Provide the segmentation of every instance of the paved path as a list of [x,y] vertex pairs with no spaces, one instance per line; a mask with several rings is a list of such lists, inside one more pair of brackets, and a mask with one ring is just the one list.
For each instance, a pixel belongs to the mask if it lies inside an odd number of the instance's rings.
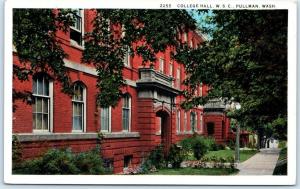
[[274,148],[270,149],[261,149],[260,152],[253,156],[247,160],[239,164],[238,164],[237,168],[241,171],[236,175],[272,175],[279,155],[280,149]]

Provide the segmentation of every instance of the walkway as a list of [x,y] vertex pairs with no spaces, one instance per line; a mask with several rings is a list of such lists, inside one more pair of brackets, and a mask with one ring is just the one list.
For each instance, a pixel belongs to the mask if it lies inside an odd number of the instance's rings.
[[249,159],[244,162],[240,163],[237,167],[240,171],[237,175],[272,175],[278,159],[279,155],[280,149],[276,148],[271,148],[273,149],[268,148],[270,149],[261,149],[260,152],[253,156]]

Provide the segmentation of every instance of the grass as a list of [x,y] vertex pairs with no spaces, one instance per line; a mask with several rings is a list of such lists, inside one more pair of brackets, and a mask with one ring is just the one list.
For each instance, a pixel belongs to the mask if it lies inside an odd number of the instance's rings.
[[156,172],[150,173],[152,175],[230,175],[235,174],[239,171],[237,169],[221,168],[175,168],[163,168],[165,169],[160,169]]
[[273,175],[287,175],[287,148],[282,148],[284,149],[281,149],[278,160],[277,161],[276,167],[275,168],[273,172]]
[[[227,158],[236,156],[235,155],[235,151],[233,150],[221,150],[217,151],[210,151],[203,157],[210,158],[213,156]],[[242,162],[248,159],[257,153],[257,150],[240,150],[240,162]]]

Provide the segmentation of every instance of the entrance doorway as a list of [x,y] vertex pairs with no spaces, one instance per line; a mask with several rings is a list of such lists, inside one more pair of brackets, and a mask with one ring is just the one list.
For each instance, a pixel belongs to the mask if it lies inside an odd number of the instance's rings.
[[207,135],[209,136],[213,136],[215,131],[215,127],[214,129],[215,125],[213,122],[208,122],[207,125]]
[[168,150],[171,144],[171,132],[170,117],[169,115],[166,111],[162,110],[158,110],[160,111],[156,112],[156,126],[160,132],[161,136],[161,145],[163,146],[165,153]]

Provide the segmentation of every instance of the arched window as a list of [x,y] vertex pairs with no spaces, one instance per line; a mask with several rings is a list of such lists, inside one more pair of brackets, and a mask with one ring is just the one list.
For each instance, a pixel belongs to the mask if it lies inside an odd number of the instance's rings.
[[131,99],[130,95],[127,94],[123,96],[122,101],[122,125],[123,131],[130,131],[131,115]]
[[85,130],[85,115],[86,107],[85,109],[86,103],[86,90],[84,86],[81,83],[77,82],[76,82],[73,89],[74,91],[72,99],[72,105],[73,109],[72,118],[72,131],[75,132],[81,132]]
[[52,82],[50,81],[48,76],[43,74],[37,74],[33,79],[33,103],[32,105],[33,111],[32,110],[33,116],[33,130],[36,131],[44,131],[48,132],[52,130],[50,126],[52,123],[50,119],[51,119],[52,105],[51,107],[53,93],[52,92]]

